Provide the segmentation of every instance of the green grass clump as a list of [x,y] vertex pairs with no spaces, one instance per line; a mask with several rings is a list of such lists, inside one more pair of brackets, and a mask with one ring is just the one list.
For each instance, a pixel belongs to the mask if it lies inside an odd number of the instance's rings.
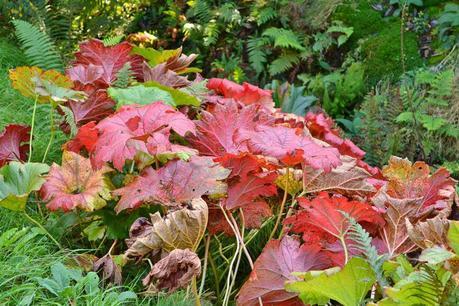
[[[365,72],[368,84],[373,86],[381,79],[397,80],[403,72],[402,62],[400,20],[389,24],[376,35],[367,39],[363,44],[362,48],[364,59]],[[423,66],[423,61],[419,53],[416,34],[411,32],[403,32],[403,51],[406,71]]]

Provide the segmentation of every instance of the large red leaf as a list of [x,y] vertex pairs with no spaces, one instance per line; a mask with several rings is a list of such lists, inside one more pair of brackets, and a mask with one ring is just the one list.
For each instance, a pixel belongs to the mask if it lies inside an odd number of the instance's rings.
[[211,156],[221,156],[227,153],[237,154],[240,152],[248,152],[247,145],[237,139],[238,131],[242,129],[249,130],[254,129],[257,123],[264,123],[265,119],[261,118],[258,113],[259,108],[255,106],[247,106],[240,108],[237,102],[229,100],[223,105],[217,103],[211,112],[203,111],[201,120],[196,121],[197,132],[195,136],[190,136],[188,139],[193,147],[198,150],[201,154]]
[[330,147],[325,147],[315,142],[312,138],[297,134],[297,130],[282,126],[274,126],[258,125],[254,131],[243,130],[240,137],[247,140],[250,150],[256,154],[261,154],[273,157],[285,162],[292,160],[295,162],[303,161],[315,169],[322,169],[327,172],[341,164],[339,153],[337,149]]
[[383,168],[383,175],[388,180],[387,193],[390,196],[399,199],[421,199],[420,202],[424,209],[430,206],[440,209],[450,207],[455,194],[455,181],[450,177],[450,173],[444,168],[440,168],[430,176],[430,167],[424,162],[417,161],[413,164],[407,159],[402,159],[394,156],[390,158],[388,165]]
[[84,91],[89,94],[90,94],[98,88],[107,88],[108,84],[103,81],[102,77],[104,73],[104,69],[100,66],[92,65],[94,64],[84,65],[80,64],[70,68],[66,72],[67,74],[74,83],[75,89]]
[[268,165],[264,161],[250,154],[246,154],[236,155],[228,154],[223,157],[216,160],[224,167],[231,170],[231,173],[228,180],[228,195],[223,204],[225,208],[230,210],[252,204],[262,196],[272,196],[277,194],[277,188],[274,182],[278,175],[273,171],[267,171],[263,169]]
[[204,157],[192,156],[188,162],[181,160],[177,160],[171,161],[157,171],[152,168],[148,168],[130,184],[124,187],[114,191],[115,195],[122,196],[115,209],[118,212],[127,209],[133,209],[138,207],[144,203],[152,203],[161,204],[169,206],[178,206],[200,196],[207,194],[223,194],[226,190],[226,186],[222,181],[229,175],[229,171],[213,161],[208,157]]
[[[143,58],[137,55],[131,55],[132,47],[129,43],[125,42],[112,46],[105,47],[102,41],[96,39],[92,39],[82,43],[78,52],[75,53],[75,60],[74,65],[81,64],[89,67],[91,64],[95,66],[101,67],[103,72],[100,78],[109,86],[116,78],[116,74],[128,61],[135,76],[141,78],[142,74],[142,70]],[[86,79],[89,75],[94,79],[95,68],[91,68],[91,73],[86,72]],[[77,73],[73,71],[72,74],[74,75]]]
[[254,104],[259,104],[264,106],[270,109],[274,106],[273,100],[271,95],[271,91],[262,89],[253,85],[244,82],[242,86],[226,79],[213,78],[208,81],[207,85],[208,89],[214,90],[217,94],[221,94],[226,98],[232,98],[237,100],[247,105]]
[[362,160],[366,153],[358,147],[350,140],[341,138],[339,130],[334,127],[334,121],[329,117],[322,113],[315,113],[309,112],[306,116],[306,125],[312,136],[326,142],[332,146],[338,149],[341,154],[350,156],[356,158],[358,162],[358,166],[365,169],[371,174],[380,177],[380,170],[376,167],[371,167]]
[[166,105],[161,102],[157,102],[146,106],[132,105],[124,106],[116,113],[100,122],[97,126],[100,136],[95,148],[94,161],[95,166],[99,167],[106,162],[113,162],[114,167],[121,171],[127,159],[133,159],[138,151],[149,153],[145,142],[151,134],[165,128],[170,128],[183,137],[188,132],[195,133],[195,128],[194,123],[181,113],[175,110],[170,106]]
[[0,167],[4,165],[10,161],[16,160],[20,160],[24,161],[27,156],[27,152],[29,148],[29,144],[23,144],[29,142],[30,136],[30,127],[28,126],[17,124],[11,124],[6,126],[4,130],[0,134]]
[[109,185],[104,177],[105,173],[112,170],[110,168],[104,167],[98,170],[93,170],[91,164],[90,160],[70,151],[64,151],[62,161],[62,166],[55,164],[52,165],[46,180],[41,189],[41,195],[44,200],[49,202],[46,207],[51,210],[58,210],[69,211],[78,208],[88,211],[92,211],[100,208],[106,205],[106,200],[110,199]]
[[[371,233],[376,233],[378,229],[384,225],[384,220],[376,210],[368,204],[356,201],[350,201],[346,198],[342,197],[330,197],[327,193],[323,192],[312,200],[304,198],[299,198],[298,201],[302,209],[297,214],[292,217],[285,219],[284,224],[292,224],[291,231],[303,234],[303,239],[306,243],[313,244],[318,244],[325,248],[340,252],[340,249],[336,250],[338,240],[343,239],[347,239],[346,234],[349,228],[349,223],[342,212],[346,213],[353,218]],[[343,263],[340,259],[339,263]]]
[[65,144],[64,146],[66,150],[78,153],[84,148],[89,153],[93,151],[98,139],[98,132],[96,128],[96,122],[92,121],[84,125],[79,128],[77,133],[73,139]]
[[237,305],[246,306],[258,306],[260,297],[264,305],[300,306],[304,304],[297,298],[297,294],[285,291],[284,286],[285,282],[299,280],[291,272],[306,272],[310,270],[321,270],[329,267],[330,263],[325,255],[320,252],[320,248],[316,246],[311,246],[304,244],[300,246],[300,242],[294,238],[286,235],[282,240],[272,240],[267,243],[261,254],[257,259],[249,278],[242,287],[238,295],[237,301]]
[[89,122],[93,121],[97,122],[112,114],[114,111],[115,102],[109,97],[105,89],[99,89],[90,94],[87,99],[83,102],[69,101],[67,105],[73,113],[76,125],[81,126]]

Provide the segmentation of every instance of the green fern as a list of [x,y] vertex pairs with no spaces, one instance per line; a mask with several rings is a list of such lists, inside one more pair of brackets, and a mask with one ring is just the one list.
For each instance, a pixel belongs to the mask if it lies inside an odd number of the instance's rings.
[[16,31],[15,33],[19,40],[26,56],[31,65],[46,69],[55,69],[63,72],[63,61],[50,37],[35,26],[23,20],[13,20],[12,23],[14,24]]
[[112,36],[104,38],[103,41],[104,46],[107,47],[113,46],[119,44],[122,40],[124,36],[125,35],[118,35],[116,36]]
[[259,74],[265,69],[265,65],[267,62],[267,52],[265,46],[270,42],[264,37],[250,37],[247,42],[247,47],[249,59],[249,62],[252,68]]
[[210,46],[216,43],[220,34],[220,30],[218,26],[218,23],[213,20],[208,24],[207,25],[204,30],[204,45],[206,46]]
[[387,257],[386,255],[378,255],[376,248],[372,244],[372,239],[366,230],[353,218],[349,214],[345,212],[341,212],[346,219],[347,219],[349,223],[349,227],[347,232],[346,237],[350,242],[349,248],[353,248],[361,252],[368,262],[375,273],[378,282],[381,287],[387,286],[388,284],[383,272],[383,264]]
[[296,53],[287,53],[282,55],[272,62],[269,67],[269,71],[271,75],[272,76],[285,72],[300,62],[300,56]]
[[287,48],[291,48],[300,51],[305,51],[305,47],[301,43],[299,37],[292,31],[287,29],[271,27],[264,31],[262,35],[269,37],[274,40],[274,47]]
[[59,105],[59,106],[62,111],[64,115],[64,121],[69,125],[70,129],[70,135],[72,139],[78,132],[78,127],[77,127],[74,115],[71,109],[63,105]]
[[258,12],[257,21],[257,25],[260,26],[274,19],[278,16],[276,11],[271,7],[268,7],[264,8]]
[[192,8],[191,15],[196,18],[201,24],[206,24],[210,21],[212,16],[211,12],[211,8],[207,2],[206,0],[197,0]]
[[124,66],[117,72],[116,77],[116,79],[112,86],[121,88],[125,88],[129,86],[130,82],[131,84],[134,79],[133,76],[133,72],[132,72],[130,63],[128,62],[124,64]]

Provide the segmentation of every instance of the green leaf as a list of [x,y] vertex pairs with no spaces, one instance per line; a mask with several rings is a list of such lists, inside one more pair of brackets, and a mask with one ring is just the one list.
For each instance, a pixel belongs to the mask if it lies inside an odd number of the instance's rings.
[[161,50],[163,51],[156,50],[152,48],[146,48],[135,46],[134,46],[131,53],[134,54],[139,55],[143,57],[148,60],[149,63],[152,67],[164,62],[165,62],[170,58],[176,56],[181,53],[181,48],[172,50]]
[[297,292],[302,301],[306,304],[317,304],[319,301],[323,303],[325,297],[336,301],[346,306],[351,306],[360,305],[364,299],[367,293],[375,282],[375,275],[370,266],[364,259],[355,257],[350,260],[340,272],[330,275],[322,274],[317,278],[307,281],[302,281],[286,284],[287,291]]
[[150,104],[157,101],[162,101],[166,104],[173,106],[177,106],[176,105],[173,98],[168,92],[158,88],[154,87],[146,87],[143,85],[139,85],[126,88],[119,88],[111,87],[108,89],[108,93],[117,103],[117,109],[124,105],[133,104],[138,104],[145,105]]
[[411,112],[401,112],[395,119],[395,121],[398,123],[413,123],[414,121],[413,113]]
[[433,246],[435,247],[424,249],[419,257],[419,261],[424,261],[434,265],[437,264],[441,263],[445,261],[454,257],[455,257],[455,254],[449,251],[442,247],[437,246]]
[[41,176],[49,170],[49,165],[38,163],[29,163],[21,164],[23,163],[13,161],[6,165],[0,169],[0,206],[16,211],[24,211],[28,196],[33,191],[38,191],[46,180]]
[[418,117],[424,128],[425,128],[430,131],[435,131],[437,130],[447,123],[448,122],[444,119],[439,117],[435,117],[428,115],[422,115]]
[[156,88],[166,92],[170,94],[176,106],[188,105],[195,106],[200,106],[201,102],[195,97],[177,89],[171,88],[173,87],[166,86],[154,81],[149,81],[144,83],[145,86],[149,88]]
[[88,226],[83,230],[84,234],[87,236],[89,241],[94,241],[102,239],[105,235],[106,227],[101,221],[94,221]]
[[274,40],[274,47],[289,48],[295,49],[299,51],[304,51],[305,47],[301,44],[297,35],[293,31],[281,28],[270,27],[262,33],[262,36],[268,36]]
[[449,228],[447,235],[448,242],[450,247],[454,250],[456,254],[459,254],[459,221],[450,221]]

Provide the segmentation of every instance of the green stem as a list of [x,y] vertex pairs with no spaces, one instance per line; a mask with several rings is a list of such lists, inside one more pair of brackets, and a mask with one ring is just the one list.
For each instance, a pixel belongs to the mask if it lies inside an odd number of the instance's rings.
[[212,252],[209,252],[209,261],[212,271],[213,276],[214,276],[217,299],[221,298],[220,297],[220,277],[218,273],[217,268],[215,264],[215,262],[212,256]]
[[199,296],[197,289],[197,284],[196,277],[193,277],[192,282],[192,290],[195,297],[195,305],[197,306],[201,306],[200,294]]
[[42,162],[43,164],[46,160],[47,155],[54,139],[55,130],[54,125],[54,108],[51,104],[50,117],[50,139],[48,143],[47,147],[42,160]]
[[39,227],[56,245],[59,249],[62,249],[62,247],[58,241],[41,225],[38,221],[34,219],[29,215],[28,215],[26,211],[24,211],[24,214],[26,217],[28,219],[33,223]]
[[32,150],[33,144],[33,138],[35,122],[36,112],[38,99],[38,95],[35,97],[33,111],[32,115],[31,126],[30,136],[29,143],[29,153],[28,162],[30,162],[32,157],[32,153],[33,149]]

